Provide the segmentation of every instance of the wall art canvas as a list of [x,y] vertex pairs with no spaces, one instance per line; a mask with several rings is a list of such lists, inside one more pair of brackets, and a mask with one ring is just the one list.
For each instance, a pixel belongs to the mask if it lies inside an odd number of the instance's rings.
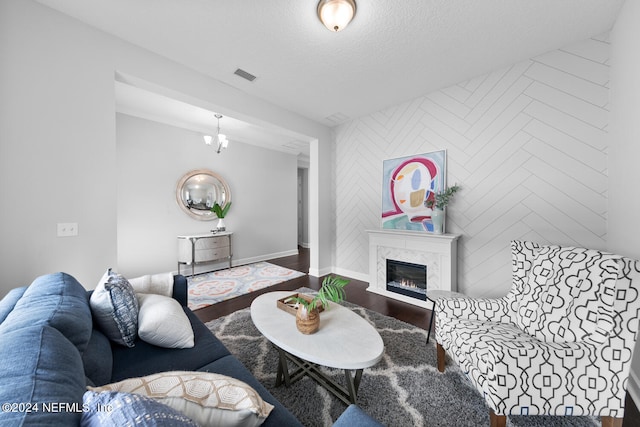
[[443,191],[446,187],[446,149],[427,153],[383,161],[382,221],[382,229],[412,230],[416,231],[433,232],[433,225],[431,221],[431,209],[426,206],[426,201],[434,198],[435,192]]

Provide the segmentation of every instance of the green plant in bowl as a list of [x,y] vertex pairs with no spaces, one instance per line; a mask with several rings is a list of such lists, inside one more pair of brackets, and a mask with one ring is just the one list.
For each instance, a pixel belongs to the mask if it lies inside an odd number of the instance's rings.
[[332,275],[324,278],[322,285],[316,296],[310,301],[304,299],[300,297],[292,297],[299,305],[304,307],[308,311],[312,311],[319,308],[320,306],[325,309],[329,309],[329,302],[334,302],[338,303],[344,300],[346,295],[344,288],[351,280]]
[[299,296],[292,297],[291,300],[295,301],[298,305],[296,312],[296,326],[299,331],[304,334],[313,334],[319,329],[320,323],[320,315],[319,311],[320,307],[329,310],[329,302],[340,302],[344,300],[346,295],[344,289],[350,280],[335,276],[327,276],[323,281],[321,287],[316,296],[308,300]]

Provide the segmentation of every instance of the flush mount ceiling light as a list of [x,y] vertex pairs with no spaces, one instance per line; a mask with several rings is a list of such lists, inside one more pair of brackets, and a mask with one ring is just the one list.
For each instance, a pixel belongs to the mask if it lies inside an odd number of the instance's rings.
[[317,7],[317,13],[320,20],[325,26],[325,27],[331,31],[337,32],[342,30],[350,23],[354,16],[356,11],[356,5],[355,0],[320,0]]
[[[218,122],[217,129],[217,135],[216,140],[217,144],[217,148],[216,152],[219,154],[221,150],[227,148],[229,142],[226,135],[220,133],[220,120],[223,116],[219,114],[215,114],[215,118],[216,118]],[[204,135],[204,140],[206,145],[213,145],[213,137],[209,135]]]

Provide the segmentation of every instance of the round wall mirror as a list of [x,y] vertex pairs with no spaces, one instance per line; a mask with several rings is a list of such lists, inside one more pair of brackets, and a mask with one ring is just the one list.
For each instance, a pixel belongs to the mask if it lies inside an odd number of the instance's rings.
[[215,202],[222,206],[231,201],[231,195],[230,190],[225,180],[219,175],[209,170],[203,169],[191,171],[184,175],[177,184],[176,195],[176,199],[178,204],[183,211],[193,218],[200,220],[213,220],[218,218],[211,210]]

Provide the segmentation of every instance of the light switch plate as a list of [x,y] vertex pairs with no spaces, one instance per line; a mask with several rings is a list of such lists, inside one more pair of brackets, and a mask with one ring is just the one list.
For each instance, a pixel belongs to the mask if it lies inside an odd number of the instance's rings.
[[60,237],[68,237],[77,236],[78,234],[78,224],[76,223],[58,223],[57,226],[57,236]]

